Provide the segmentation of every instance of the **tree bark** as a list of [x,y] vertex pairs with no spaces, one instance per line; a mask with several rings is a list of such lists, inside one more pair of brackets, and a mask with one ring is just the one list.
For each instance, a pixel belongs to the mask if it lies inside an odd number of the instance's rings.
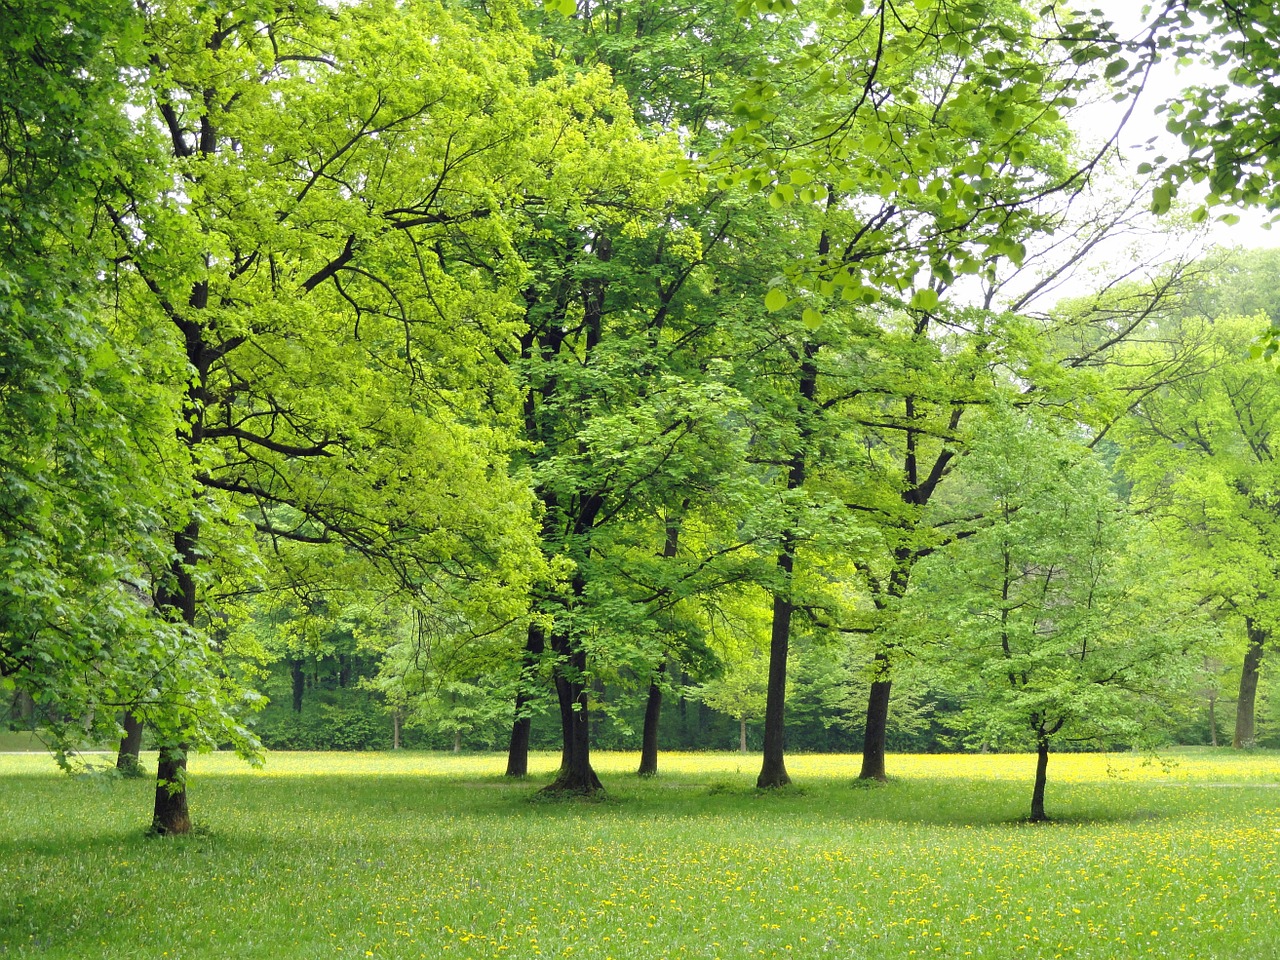
[[1048,820],[1044,804],[1047,779],[1047,767],[1049,752],[1049,739],[1042,734],[1037,737],[1037,762],[1031,809],[1031,822],[1044,822]]
[[665,672],[665,661],[656,668],[658,676],[651,681],[644,718],[641,756],[638,772],[638,776],[655,776],[658,772],[658,731],[662,701],[662,690],[658,680]]
[[291,658],[289,662],[291,671],[292,691],[292,710],[296,713],[301,713],[303,706],[305,687],[304,661],[299,658]]
[[531,730],[531,719],[527,714],[527,706],[531,698],[528,691],[533,679],[533,674],[544,651],[545,639],[541,627],[531,623],[527,631],[525,649],[523,654],[521,675],[518,681],[515,703],[515,713],[509,745],[506,777],[522,778],[528,775],[528,755]]
[[401,732],[401,718],[399,708],[392,710],[393,738],[392,750],[400,750]]
[[181,835],[191,832],[191,822],[188,811],[186,785],[187,761],[187,744],[161,747],[157,777],[157,786],[152,825],[152,832],[159,835]]
[[1250,748],[1255,744],[1255,714],[1256,694],[1261,663],[1264,655],[1266,642],[1270,631],[1259,627],[1252,618],[1246,618],[1246,629],[1249,643],[1244,660],[1241,674],[1233,747],[1237,749]]
[[35,703],[29,692],[24,689],[18,689],[15,694],[15,699],[18,717],[24,728],[30,728],[33,724],[35,713]]
[[1216,691],[1210,691],[1208,698],[1208,703],[1209,721],[1211,737],[1211,746],[1216,748],[1219,744],[1218,737],[1216,713]]
[[744,717],[739,718],[740,728],[739,751],[744,754],[748,752],[747,735],[747,719]]
[[[888,714],[892,687],[892,681],[888,679],[874,679],[870,688],[864,733],[863,756],[859,779],[883,781],[887,779],[885,763],[885,750]],[[887,675],[888,659],[884,653],[876,653],[875,660],[876,677]]]
[[462,748],[462,737],[460,729],[455,729],[452,752],[456,754],[460,753]]
[[[793,606],[787,594],[774,592],[769,671],[767,687],[762,768],[757,781],[757,788],[781,787],[791,783],[784,762],[785,743],[785,706],[786,674],[790,627]],[[785,549],[778,557],[778,566],[784,573],[786,589],[789,593],[793,561],[790,552]]]
[[562,760],[561,767],[554,781],[544,788],[544,792],[559,793],[595,794],[604,790],[590,762],[590,719],[588,689],[585,683],[586,653],[582,649],[570,650],[570,638],[552,634],[552,649],[562,654],[564,664],[557,667],[555,679],[561,709],[562,731]]
[[126,775],[137,775],[141,772],[140,755],[144,728],[142,720],[129,710],[125,710],[122,720],[124,734],[119,745],[116,766],[117,770]]

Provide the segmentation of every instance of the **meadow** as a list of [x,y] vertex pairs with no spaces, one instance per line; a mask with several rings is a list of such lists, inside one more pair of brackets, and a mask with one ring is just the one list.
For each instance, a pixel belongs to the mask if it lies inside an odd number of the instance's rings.
[[0,756],[0,956],[72,958],[573,958],[577,960],[792,957],[889,958],[1111,958],[1161,956],[1192,960],[1280,957],[1280,755],[1187,750],[1163,765],[1129,755],[1055,755],[1050,763],[1049,824],[1027,825],[1033,756],[891,756],[888,785],[855,786],[856,758],[831,755],[788,758],[796,788],[760,793],[753,785],[759,759],[731,754],[665,754],[658,779],[634,777],[635,754],[596,757],[610,797],[602,802],[545,802],[534,797],[558,758],[535,754],[527,782],[504,781],[501,757],[416,753],[271,755],[260,770],[220,753],[192,759],[191,796],[198,832],[177,840],[147,838],[152,782],[92,774],[67,776],[44,755]]

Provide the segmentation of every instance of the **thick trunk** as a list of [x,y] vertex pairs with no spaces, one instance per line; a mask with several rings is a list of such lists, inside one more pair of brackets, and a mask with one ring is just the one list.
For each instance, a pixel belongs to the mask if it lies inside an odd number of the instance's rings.
[[739,751],[744,754],[748,752],[747,735],[747,719],[743,717],[739,719],[740,726]]
[[[662,690],[657,677],[651,681],[644,718],[641,755],[638,776],[655,776],[658,771],[658,731],[662,701]],[[665,671],[665,663],[659,665],[657,673],[660,677]]]
[[[556,779],[544,789],[546,792],[592,794],[603,791],[603,787],[590,763],[590,719],[588,689],[585,683],[586,651],[577,650],[567,653],[565,667],[557,667],[555,680],[561,708],[562,734],[562,763]],[[568,638],[557,639],[553,636],[553,649],[559,650],[566,649],[569,644]]]
[[876,678],[871,684],[866,715],[862,764],[858,779],[886,781],[885,752],[888,714],[893,681],[887,679],[888,657],[882,653],[876,653],[874,665]]
[[304,661],[299,658],[294,658],[289,661],[291,673],[292,691],[292,711],[298,713],[302,712],[305,689]]
[[1258,627],[1252,618],[1246,618],[1246,628],[1249,643],[1244,660],[1241,675],[1233,747],[1237,749],[1253,747],[1255,742],[1255,707],[1260,668],[1270,631]]
[[[785,708],[786,674],[790,627],[793,606],[788,596],[778,591],[774,595],[769,670],[767,689],[762,768],[756,784],[760,788],[781,787],[791,782],[784,763],[785,739]],[[793,558],[786,550],[778,558],[778,566],[784,573],[786,588],[789,592]]]
[[189,833],[191,826],[187,803],[186,784],[187,760],[186,745],[161,747],[157,777],[157,786],[152,826],[152,831],[159,835],[179,835]]
[[545,637],[540,626],[532,624],[528,628],[520,678],[517,685],[512,733],[509,744],[506,777],[522,778],[528,775],[528,755],[532,721],[527,714],[527,707],[531,698],[528,693],[529,686],[533,681],[533,675],[544,651]]
[[117,770],[126,775],[137,775],[141,772],[140,755],[143,733],[143,722],[132,711],[126,710],[123,716],[122,723],[124,734],[119,745],[116,766]]
[[1047,779],[1047,767],[1049,752],[1049,739],[1041,734],[1037,739],[1037,762],[1031,809],[1031,822],[1046,822],[1048,818],[1045,812],[1045,790]]

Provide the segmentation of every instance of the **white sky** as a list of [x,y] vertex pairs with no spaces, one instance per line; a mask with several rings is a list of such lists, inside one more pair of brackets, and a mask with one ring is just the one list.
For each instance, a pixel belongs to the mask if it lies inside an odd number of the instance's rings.
[[[1145,91],[1119,140],[1125,167],[1132,176],[1140,163],[1162,155],[1174,158],[1186,148],[1164,129],[1164,116],[1156,114],[1156,108],[1187,85],[1223,81],[1227,66],[1217,70],[1206,64],[1195,64],[1179,69],[1171,61],[1156,65]],[[1211,211],[1211,217],[1229,212],[1238,213],[1243,219],[1233,227],[1214,222],[1207,228],[1212,242],[1223,246],[1264,247],[1280,246],[1280,225],[1270,230],[1262,227],[1268,216],[1259,210],[1221,211]],[[1076,0],[1083,6],[1104,11],[1122,36],[1133,36],[1142,29],[1144,0]],[[1088,130],[1112,132],[1119,123],[1126,105],[1106,101],[1090,108],[1085,120]],[[1188,203],[1195,198],[1194,187],[1186,186],[1181,198]],[[1156,138],[1153,147],[1146,144],[1148,138]]]

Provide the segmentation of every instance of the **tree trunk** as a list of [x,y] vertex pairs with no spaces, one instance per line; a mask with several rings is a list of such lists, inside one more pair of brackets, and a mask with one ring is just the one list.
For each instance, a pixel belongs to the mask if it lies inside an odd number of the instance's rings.
[[299,658],[292,658],[289,662],[291,671],[292,691],[292,710],[296,713],[301,713],[303,706],[306,679],[304,671],[305,662]]
[[1216,691],[1209,691],[1208,703],[1209,721],[1211,737],[1211,746],[1216,748],[1219,744],[1218,739],[1216,712]]
[[35,703],[29,692],[24,689],[17,689],[15,696],[18,717],[23,727],[28,729],[32,727],[35,714]]
[[143,722],[131,710],[125,710],[122,720],[124,734],[119,745],[116,765],[117,771],[129,776],[135,776],[141,774],[140,754],[143,735]]
[[456,729],[454,733],[453,753],[457,754],[461,752],[462,746],[462,735],[460,729]]
[[[760,788],[781,787],[791,782],[784,763],[786,673],[791,619],[794,608],[793,575],[796,546],[794,530],[787,529],[782,536],[782,548],[777,559],[781,580],[780,588],[774,592],[770,650],[769,674],[767,686],[762,768],[756,784]],[[813,432],[812,420],[817,378],[817,345],[807,340],[801,350],[798,383],[798,439],[788,465],[787,491],[802,489],[806,480],[808,444]],[[829,236],[823,231],[818,250],[825,257],[829,246]]]
[[739,719],[740,727],[739,751],[744,754],[748,752],[747,733],[747,720],[744,716]]
[[658,665],[657,676],[651,682],[645,712],[642,739],[642,747],[640,763],[638,771],[638,776],[655,776],[658,772],[658,731],[662,701],[662,690],[658,680],[665,671],[666,664],[664,662]]
[[191,823],[188,811],[186,787],[187,757],[186,744],[161,747],[157,777],[157,785],[152,827],[154,833],[160,835],[181,835],[190,832]]
[[1255,706],[1260,667],[1270,631],[1258,627],[1252,618],[1246,618],[1246,629],[1249,643],[1244,660],[1241,675],[1233,747],[1237,749],[1253,747],[1255,742]]
[[[179,835],[188,833],[191,829],[186,790],[187,743],[160,743],[152,829],[157,835]],[[200,527],[199,520],[192,518],[185,527],[174,535],[175,557],[169,572],[169,581],[163,584],[157,592],[157,607],[160,614],[178,619],[190,627],[196,622],[197,592],[195,570],[199,560],[198,551]],[[198,414],[188,413],[188,422],[194,434],[187,441],[193,444],[199,441],[203,424]]]
[[521,675],[518,682],[515,703],[515,714],[509,746],[506,777],[522,778],[528,775],[528,755],[531,730],[531,719],[527,714],[527,707],[531,698],[527,692],[533,680],[533,674],[544,651],[545,637],[540,626],[531,623],[527,631],[525,649],[523,654]]
[[864,733],[863,759],[859,779],[885,781],[887,777],[885,763],[885,747],[887,731],[887,721],[893,681],[879,677],[887,677],[888,659],[884,653],[876,653],[874,663],[876,679],[872,683],[870,688]]
[[392,750],[400,750],[401,734],[401,717],[399,709],[397,708],[392,711],[393,739]]
[[762,769],[757,781],[757,788],[781,787],[791,782],[784,763],[785,737],[785,708],[786,674],[789,643],[790,624],[793,608],[789,596],[793,559],[789,549],[785,548],[778,558],[778,566],[783,571],[786,595],[779,591],[774,594],[768,683],[767,689]]
[[1047,767],[1049,752],[1049,739],[1041,734],[1037,739],[1037,762],[1031,809],[1031,822],[1044,822],[1048,820],[1045,810],[1045,790],[1047,779]]
[[588,690],[585,683],[586,653],[582,650],[568,650],[570,641],[568,637],[552,636],[553,649],[559,652],[564,651],[565,664],[557,667],[555,679],[561,710],[562,732],[562,763],[556,779],[543,790],[550,793],[594,794],[602,791],[603,787],[590,763],[590,720]]

